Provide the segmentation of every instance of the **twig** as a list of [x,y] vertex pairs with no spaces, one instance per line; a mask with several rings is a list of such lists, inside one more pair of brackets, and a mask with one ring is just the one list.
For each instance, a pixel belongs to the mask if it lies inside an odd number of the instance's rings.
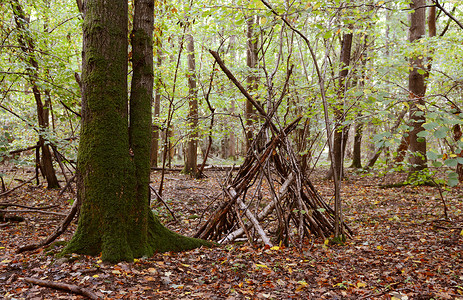
[[157,199],[162,202],[167,209],[171,215],[173,217],[174,221],[178,223],[178,220],[173,212],[167,204],[155,189],[151,186],[149,186],[150,188],[154,193]]
[[17,154],[23,152],[35,149],[39,147],[38,145],[33,145],[35,146],[26,147],[28,148],[23,148],[15,150],[9,152],[9,155]]
[[88,298],[93,300],[94,299],[96,300],[101,298],[91,291],[85,288],[80,287],[76,285],[73,285],[69,284],[50,281],[27,277],[24,277],[23,280],[29,283],[35,284],[41,286],[48,287],[59,290],[62,290],[84,296]]
[[2,193],[6,191],[6,188],[4,180],[2,175],[0,175],[0,179],[2,188]]
[[37,176],[36,174],[35,176],[19,185],[18,186],[7,191],[6,192],[0,193],[0,197],[5,196],[9,194],[15,190],[19,188],[28,183],[32,182]]
[[[74,194],[74,191],[71,185],[70,184],[71,178],[70,180],[67,174],[63,164],[62,159],[63,156],[59,153],[55,145],[51,144],[51,147],[62,172],[66,182],[66,185],[64,186],[68,187],[70,192]],[[60,193],[66,190],[66,188],[63,188],[61,192],[60,190]]]
[[77,175],[73,175],[67,182],[66,184],[61,190],[58,195],[60,196],[65,192],[68,187],[70,187],[72,194],[73,193],[74,193],[73,189],[70,186],[73,181],[75,180],[76,176]]

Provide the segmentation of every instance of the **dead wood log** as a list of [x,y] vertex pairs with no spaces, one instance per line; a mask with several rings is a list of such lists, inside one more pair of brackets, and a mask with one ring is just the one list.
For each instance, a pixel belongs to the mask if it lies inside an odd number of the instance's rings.
[[47,280],[43,280],[35,278],[28,277],[24,277],[23,280],[29,283],[35,284],[41,286],[74,293],[80,295],[81,295],[93,300],[102,299],[94,293],[88,289],[80,287],[76,285],[69,284],[51,281]]

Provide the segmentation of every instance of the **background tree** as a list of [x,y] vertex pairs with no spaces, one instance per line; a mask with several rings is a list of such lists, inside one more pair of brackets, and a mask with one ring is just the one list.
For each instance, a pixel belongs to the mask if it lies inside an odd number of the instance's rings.
[[[426,119],[423,107],[425,105],[424,98],[426,92],[425,75],[425,70],[423,64],[423,53],[418,52],[413,55],[410,61],[409,85],[410,95],[410,125],[414,128],[409,132],[410,138],[410,144],[409,148],[411,153],[410,159],[410,172],[414,172],[422,170],[426,168],[426,141],[424,137],[420,137],[420,132],[425,130],[423,125],[426,121]],[[424,37],[426,28],[426,0],[415,0],[409,5],[413,11],[410,16],[410,28],[409,39],[410,43],[415,43]]]
[[[35,101],[37,112],[38,127],[39,137],[38,146],[41,152],[41,155],[37,162],[42,173],[47,180],[48,188],[56,188],[60,186],[53,165],[52,156],[48,142],[44,136],[49,126],[49,119],[51,107],[49,92],[42,91],[38,83],[39,77],[39,64],[36,55],[36,47],[34,41],[29,32],[28,19],[19,1],[15,0],[11,0],[10,3],[13,11],[14,17],[18,32],[17,36],[19,44],[24,55],[24,59],[28,65],[27,72],[29,84],[31,85]],[[46,95],[47,100],[43,101],[43,95]]]
[[185,38],[187,46],[188,68],[188,74],[187,72],[189,91],[188,97],[189,109],[188,119],[189,131],[189,135],[187,143],[185,166],[183,172],[191,175],[194,177],[199,177],[197,166],[197,155],[198,133],[198,95],[196,79],[196,72],[195,55],[194,40],[192,34],[187,34]]

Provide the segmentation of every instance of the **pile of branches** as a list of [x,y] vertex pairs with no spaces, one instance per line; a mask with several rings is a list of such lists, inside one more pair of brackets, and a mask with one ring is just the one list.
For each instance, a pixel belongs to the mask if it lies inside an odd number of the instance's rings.
[[[226,184],[223,187],[224,201],[201,227],[195,236],[200,238],[214,240],[220,243],[230,242],[243,235],[253,244],[258,240],[269,246],[273,246],[269,233],[273,234],[273,240],[286,244],[290,243],[292,229],[296,228],[300,244],[304,238],[312,235],[325,239],[334,233],[334,211],[323,199],[309,179],[301,170],[300,163],[287,136],[295,129],[300,117],[274,136],[262,147],[258,147],[259,136],[253,144],[253,148],[249,151],[244,162],[234,177],[230,171]],[[267,184],[271,194],[266,204],[262,196],[265,183]],[[351,230],[343,223],[343,230],[348,236],[352,234]],[[259,134],[260,136],[266,129],[262,128]]]
[[[289,244],[295,228],[301,245],[304,237],[314,236],[326,239],[335,233],[335,224],[334,211],[323,199],[301,168],[300,161],[295,152],[288,136],[296,127],[301,117],[283,128],[274,123],[273,116],[281,102],[286,86],[284,87],[282,96],[268,114],[247,92],[225,66],[216,52],[211,51],[218,64],[230,79],[256,108],[265,121],[252,143],[244,162],[234,176],[230,172],[223,189],[224,200],[215,211],[196,233],[195,237],[217,241],[221,243],[231,242],[244,234],[253,245],[258,239],[270,247],[274,245],[268,235],[273,234],[273,241]],[[262,195],[265,181],[270,191],[270,199],[265,203]],[[352,232],[345,224],[341,224],[342,232],[347,236],[351,236]],[[291,70],[287,73],[289,78]]]

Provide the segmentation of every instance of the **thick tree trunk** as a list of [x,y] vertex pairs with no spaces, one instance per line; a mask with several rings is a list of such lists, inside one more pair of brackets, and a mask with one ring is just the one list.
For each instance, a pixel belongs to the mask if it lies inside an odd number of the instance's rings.
[[[424,105],[424,98],[426,90],[424,70],[423,62],[423,58],[421,54],[417,54],[416,56],[411,58],[410,63],[411,70],[409,74],[409,87],[410,125],[414,128],[409,132],[410,140],[409,149],[412,154],[409,156],[410,169],[409,167],[410,174],[422,170],[426,168],[426,139],[418,135],[425,130],[422,125],[427,121],[422,108]],[[420,39],[425,35],[426,13],[426,0],[414,0],[410,5],[414,11],[410,16],[411,21],[409,40],[411,44]]]
[[188,116],[189,130],[189,135],[186,152],[186,159],[185,166],[183,171],[185,174],[189,174],[194,177],[198,177],[199,175],[197,167],[197,156],[198,134],[198,107],[197,94],[196,71],[195,65],[194,44],[194,40],[192,34],[187,34],[185,38],[187,43],[187,47],[188,75],[187,73],[189,90],[189,112]]
[[135,257],[149,256],[156,252],[190,249],[206,243],[200,240],[183,237],[164,228],[151,212],[149,205],[149,182],[150,166],[149,157],[151,130],[151,99],[153,83],[152,42],[153,3],[148,0],[135,0],[134,28],[132,36],[133,69],[132,90],[130,108],[130,129],[128,122],[127,64],[128,8],[127,1],[119,0],[85,1],[82,88],[82,125],[78,156],[78,196],[82,206],[77,231],[64,251],[90,255],[102,254],[102,259],[109,262],[130,261]]

